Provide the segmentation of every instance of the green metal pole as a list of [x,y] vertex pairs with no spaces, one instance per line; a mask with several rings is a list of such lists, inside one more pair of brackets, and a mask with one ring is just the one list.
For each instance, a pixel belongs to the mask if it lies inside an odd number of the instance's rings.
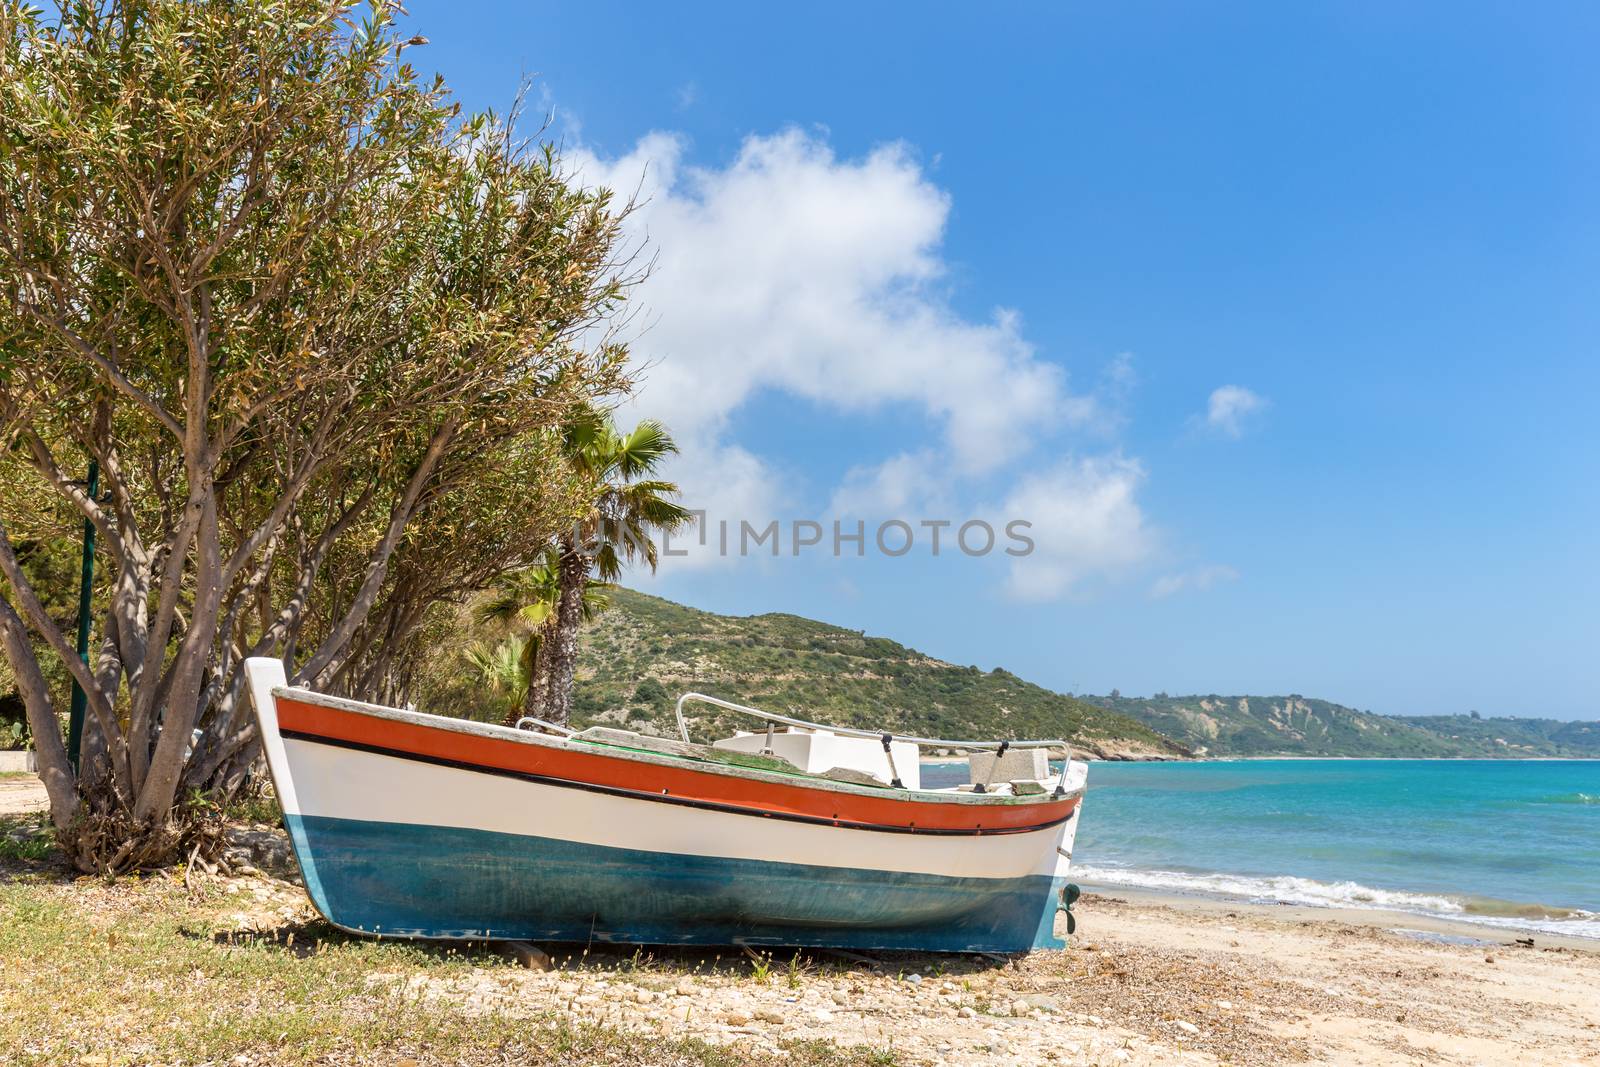
[[[86,518],[84,522],[76,650],[79,658],[87,664],[91,622],[93,577],[95,546],[95,526]],[[72,686],[68,738],[68,756],[76,772],[79,766],[83,728],[87,702],[86,694],[75,679]],[[87,490],[91,501],[98,496],[98,461],[91,460],[88,467]]]

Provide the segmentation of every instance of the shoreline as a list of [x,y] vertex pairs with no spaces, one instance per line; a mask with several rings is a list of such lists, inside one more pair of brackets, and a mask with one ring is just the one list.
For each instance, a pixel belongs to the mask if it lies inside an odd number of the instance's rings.
[[1532,938],[1536,947],[1555,947],[1600,957],[1600,939],[1488,924],[1391,908],[1340,907],[1292,903],[1273,903],[1199,892],[1182,892],[1084,880],[1079,883],[1085,894],[1103,900],[1122,899],[1130,903],[1208,916],[1244,914],[1267,920],[1305,924],[1331,923],[1404,935],[1411,933],[1442,935],[1455,940],[1439,942],[1484,947],[1490,946],[1517,947],[1520,939]]

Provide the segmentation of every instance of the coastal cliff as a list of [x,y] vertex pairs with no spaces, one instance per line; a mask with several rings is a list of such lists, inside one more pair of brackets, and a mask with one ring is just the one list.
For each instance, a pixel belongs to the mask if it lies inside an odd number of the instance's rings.
[[1085,701],[1128,716],[1173,739],[1202,757],[1265,756],[1398,758],[1600,758],[1600,722],[1567,722],[1550,719],[1469,715],[1403,716],[1381,715],[1295,694],[1284,696],[1225,696],[1213,695],[1126,697],[1114,692],[1108,697],[1084,696]]

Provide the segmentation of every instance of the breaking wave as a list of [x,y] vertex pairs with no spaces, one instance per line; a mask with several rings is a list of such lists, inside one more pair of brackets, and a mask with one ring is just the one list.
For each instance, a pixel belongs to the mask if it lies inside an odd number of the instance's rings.
[[1257,877],[1215,873],[1209,874],[1103,866],[1074,865],[1071,872],[1075,880],[1101,887],[1120,886],[1243,899],[1252,903],[1275,903],[1319,907],[1400,911],[1512,930],[1600,939],[1600,913],[1531,904],[1373,888],[1351,881],[1329,883],[1292,876]]
[[1592,794],[1581,792],[1558,794],[1542,798],[1542,803],[1588,805],[1600,805],[1600,794]]

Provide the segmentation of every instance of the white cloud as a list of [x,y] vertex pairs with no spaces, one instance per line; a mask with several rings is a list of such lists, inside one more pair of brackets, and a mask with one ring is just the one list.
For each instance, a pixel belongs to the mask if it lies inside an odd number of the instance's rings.
[[900,453],[876,465],[857,466],[847,472],[843,481],[835,490],[828,510],[832,515],[866,518],[915,518],[948,513],[954,506],[947,482],[937,476],[938,458],[931,450]]
[[652,133],[621,159],[606,161],[579,149],[568,157],[584,180],[627,194],[637,188],[643,202],[628,224],[632,237],[647,238],[656,257],[654,272],[635,299],[648,307],[652,325],[634,345],[641,355],[661,360],[650,373],[640,400],[675,426],[724,417],[759,389],[776,388],[846,411],[871,411],[890,403],[912,403],[940,422],[953,455],[966,469],[985,470],[1025,449],[1027,431],[1051,425],[1079,425],[1093,418],[1094,402],[1068,392],[1061,368],[1036,358],[1013,312],[1000,310],[987,322],[957,316],[936,284],[946,271],[938,252],[950,206],[903,145],[885,145],[859,160],[839,160],[825,142],[795,129],[771,136],[749,138],[724,170],[684,166],[685,141],[674,134]]
[[1236,385],[1224,385],[1216,389],[1210,394],[1205,419],[1206,426],[1218,432],[1237,439],[1242,435],[1245,419],[1266,406],[1266,399],[1248,388]]
[[[979,484],[992,499],[1003,494],[1007,469],[1064,431],[1109,431],[1121,422],[1120,406],[1134,379],[1128,356],[1114,359],[1094,392],[1073,392],[1061,367],[1038,357],[1014,311],[1002,308],[979,320],[957,313],[945,293],[948,270],[940,249],[952,205],[904,144],[884,145],[859,158],[839,159],[823,137],[794,129],[747,139],[726,167],[690,166],[682,136],[653,132],[618,159],[578,148],[567,159],[581,180],[639,200],[626,225],[629,238],[654,258],[653,271],[633,297],[639,329],[631,348],[648,370],[627,414],[662,418],[684,449],[671,471],[690,503],[726,520],[767,521],[798,495],[754,438],[730,435],[730,418],[755,397],[775,391],[863,421],[890,410],[921,416],[929,428],[891,456],[865,456],[831,492],[832,514],[961,517],[955,505]],[[1039,508],[1040,547],[1036,559],[1019,561],[1023,596],[1060,595],[1091,573],[1120,568],[1141,551],[1144,522],[1133,493],[1144,475],[1135,461],[1109,457],[1070,462],[1013,490],[1012,499]],[[699,553],[672,565],[707,563],[711,554]]]
[[1016,519],[1032,523],[1027,533],[1035,542],[1034,551],[1011,562],[1007,593],[1020,600],[1051,600],[1077,592],[1091,578],[1118,576],[1148,561],[1157,543],[1135,498],[1146,473],[1138,461],[1117,455],[1072,459],[1018,486],[1001,506],[998,526]]
[[1236,569],[1225,565],[1210,565],[1183,572],[1162,576],[1153,583],[1150,592],[1151,598],[1162,599],[1185,591],[1204,591],[1216,585],[1237,580],[1240,576]]

